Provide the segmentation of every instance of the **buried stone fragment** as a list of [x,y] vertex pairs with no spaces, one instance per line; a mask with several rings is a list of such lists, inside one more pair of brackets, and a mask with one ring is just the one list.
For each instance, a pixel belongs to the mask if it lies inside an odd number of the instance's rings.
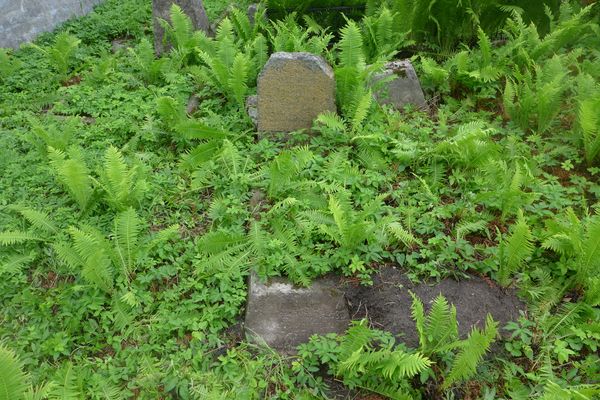
[[[419,108],[426,108],[427,104],[417,75],[409,59],[400,61],[395,61],[385,64],[384,70],[373,77],[372,84],[375,87],[379,81],[382,85],[375,90],[375,97],[380,104],[390,105],[399,110],[403,109],[406,105],[411,104]],[[387,82],[382,82],[384,78]]]
[[191,20],[194,30],[201,30],[210,36],[211,32],[211,27],[202,0],[152,0],[152,6],[154,25],[154,39],[155,51],[158,56],[162,55],[166,51],[170,50],[171,44],[166,41],[165,34],[165,30],[160,20],[170,21],[170,12],[173,4],[178,5],[181,9]]
[[349,315],[343,292],[338,287],[338,280],[330,277],[315,280],[311,286],[306,288],[295,286],[285,279],[281,278],[275,278],[266,283],[261,282],[257,275],[251,274],[250,281],[248,299],[245,321],[245,330],[249,339],[261,344],[265,344],[277,350],[285,352],[293,352],[298,345],[307,342],[312,335],[317,334],[322,335],[330,333],[344,333],[349,323]]

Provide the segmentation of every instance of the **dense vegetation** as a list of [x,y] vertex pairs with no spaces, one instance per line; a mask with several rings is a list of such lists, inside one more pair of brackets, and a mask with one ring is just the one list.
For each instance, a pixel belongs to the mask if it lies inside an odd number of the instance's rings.
[[[71,22],[17,51],[0,52],[0,399],[184,399],[325,398],[333,376],[348,388],[398,398],[592,399],[600,393],[600,207],[600,33],[598,4],[583,7],[580,2],[547,2],[547,7],[535,7],[527,0],[500,5],[492,1],[367,1],[363,17],[346,21],[339,31],[321,25],[309,15],[293,14],[274,22],[260,16],[250,25],[243,3],[220,22],[214,39],[192,30],[188,18],[175,6],[168,31],[174,50],[158,60],[154,57],[149,0],[108,0],[87,17]],[[245,342],[235,330],[246,299],[246,278],[252,268],[262,277],[285,275],[301,286],[331,271],[368,283],[373,272],[383,265],[401,266],[413,279],[463,278],[474,273],[518,290],[529,311],[507,327],[513,335],[499,342],[497,323],[490,319],[464,339],[457,336],[455,309],[441,296],[428,309],[415,297],[411,310],[420,339],[419,349],[410,348],[359,320],[342,336],[315,337],[290,358]],[[335,68],[339,114],[321,114],[311,132],[294,132],[286,141],[277,136],[258,138],[244,109],[245,97],[255,92],[257,75],[272,51],[307,51],[324,56]],[[398,53],[412,57],[430,99],[430,110],[406,109],[399,112],[375,103],[369,78]],[[226,5],[206,0],[210,17],[216,21]],[[193,93],[201,106],[187,106]]]

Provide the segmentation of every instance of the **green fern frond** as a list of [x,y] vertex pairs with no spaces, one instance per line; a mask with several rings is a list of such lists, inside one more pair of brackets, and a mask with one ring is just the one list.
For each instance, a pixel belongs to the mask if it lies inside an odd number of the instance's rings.
[[583,138],[586,160],[589,166],[596,160],[600,154],[600,118],[598,115],[598,111],[600,108],[600,97],[593,99],[587,99],[581,102],[579,106],[578,117],[580,127]]
[[20,254],[16,254],[4,259],[0,259],[0,277],[5,274],[14,274],[20,272],[23,267],[28,264],[32,262],[35,258],[35,254],[26,254],[24,255]]
[[415,326],[417,331],[419,335],[419,342],[422,348],[426,342],[427,344],[427,338],[425,328],[425,323],[426,319],[423,302],[412,292],[409,292],[412,298],[411,309],[411,316],[415,322]]
[[180,236],[180,227],[178,224],[174,224],[150,236],[147,242],[146,251],[149,252],[158,246],[166,242],[174,239]]
[[422,242],[413,234],[404,228],[401,223],[397,222],[393,222],[388,224],[386,228],[392,235],[395,239],[404,244],[408,248],[415,246],[422,246]]
[[361,96],[353,107],[354,109],[354,114],[351,122],[352,130],[356,132],[361,128],[368,115],[368,114],[373,103],[373,95],[371,91],[367,91],[363,96]]
[[199,240],[197,246],[198,250],[206,254],[212,255],[220,253],[232,246],[243,243],[244,235],[221,231],[213,231],[202,236]]
[[68,191],[73,197],[82,211],[86,210],[92,198],[94,191],[89,169],[85,163],[79,150],[73,147],[69,153],[70,159],[66,159],[65,153],[49,147],[49,153],[50,163],[59,181]]
[[51,220],[48,215],[40,211],[35,210],[30,208],[18,205],[14,205],[10,207],[10,208],[18,212],[26,219],[35,227],[45,232],[53,233],[57,233],[60,231],[56,226]]
[[23,365],[14,352],[3,344],[0,342],[0,400],[16,400],[23,399],[25,391],[26,391],[29,385],[29,377],[23,370]]
[[61,400],[79,400],[82,394],[78,386],[77,377],[73,364],[67,362],[63,367],[58,370],[52,382],[56,384],[51,390],[52,396]]
[[165,125],[170,126],[175,126],[180,123],[185,121],[187,118],[184,106],[179,102],[173,98],[168,96],[164,96],[156,99],[157,107],[157,112]]
[[345,121],[337,113],[331,112],[326,112],[321,114],[317,117],[316,122],[322,125],[331,130],[335,133],[341,133],[345,132],[346,128]]
[[57,256],[60,261],[64,263],[73,270],[84,264],[84,260],[77,252],[73,247],[68,244],[64,242],[57,242],[52,245],[53,249]]
[[58,73],[61,80],[66,79],[70,69],[71,63],[81,41],[76,37],[66,32],[61,32],[56,37],[53,45],[47,48],[43,48],[36,45],[31,45],[35,48],[41,51],[46,57],[49,63]]
[[183,138],[190,140],[196,139],[203,140],[218,140],[228,138],[229,133],[221,129],[210,127],[201,122],[193,120],[186,120],[177,124],[174,128],[177,133]]
[[136,255],[139,251],[138,246],[139,237],[141,229],[141,221],[133,207],[128,209],[118,214],[114,222],[114,244],[117,257],[122,268],[124,276],[129,276],[135,266]]
[[179,5],[172,3],[170,10],[170,28],[168,32],[175,47],[183,48],[187,47],[189,40],[193,32],[193,25],[191,19],[183,11]]
[[181,165],[184,169],[191,170],[195,169],[214,158],[219,152],[222,148],[222,144],[218,141],[209,141],[205,143],[199,145],[184,155],[181,159]]
[[522,212],[520,210],[516,223],[510,228],[511,234],[501,245],[503,249],[504,258],[500,260],[500,267],[498,271],[498,280],[504,287],[510,283],[510,276],[515,270],[519,269],[534,252],[534,238]]
[[365,64],[365,59],[363,51],[363,41],[361,32],[357,24],[353,21],[349,20],[346,26],[340,30],[341,38],[338,45],[339,55],[339,64],[343,67],[364,68]]
[[38,236],[28,232],[18,231],[5,231],[0,233],[0,245],[5,246],[10,246],[27,242],[34,241],[44,241],[44,239]]
[[107,292],[111,292],[113,285],[113,272],[111,259],[109,258],[110,251],[109,247],[101,233],[91,228],[86,228],[82,230],[70,227],[69,232],[73,239],[73,246],[76,251],[83,262],[81,272],[84,279],[90,283],[95,285]]
[[251,62],[246,54],[242,53],[237,53],[231,67],[228,82],[228,86],[233,98],[242,110],[245,106],[245,96],[248,90],[247,80],[248,80]]
[[458,328],[456,320],[456,310],[454,306],[449,304],[445,297],[440,294],[434,300],[430,310],[425,320],[424,331],[424,335],[426,339],[426,343],[421,343],[421,349],[425,354],[429,354],[433,353],[442,346],[444,346],[454,341],[458,338]]
[[487,222],[484,220],[477,220],[479,221],[467,222],[461,222],[456,228],[456,237],[457,241],[461,240],[467,235],[471,233],[483,231],[487,229]]
[[461,350],[456,357],[448,374],[444,382],[444,388],[448,388],[460,381],[466,380],[472,377],[476,372],[477,365],[480,363],[490,346],[494,341],[498,333],[497,324],[489,314],[486,319],[486,324],[483,331],[474,328],[467,339],[461,342]]
[[577,273],[577,278],[580,284],[584,284],[589,279],[600,275],[600,215],[595,215],[588,220],[586,224],[586,231],[585,238],[582,245],[581,261]]

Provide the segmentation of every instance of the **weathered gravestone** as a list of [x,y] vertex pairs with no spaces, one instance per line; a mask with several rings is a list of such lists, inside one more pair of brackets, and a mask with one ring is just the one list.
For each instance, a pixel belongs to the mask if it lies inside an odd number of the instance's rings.
[[295,287],[285,279],[276,278],[267,283],[262,283],[256,275],[252,274],[250,278],[250,283],[245,323],[245,330],[250,339],[260,343],[264,343],[277,350],[285,352],[292,352],[299,344],[307,342],[313,334],[342,333],[347,329],[350,319],[343,292],[338,287],[338,280],[334,278],[322,278],[314,281],[310,287],[305,288]]
[[172,4],[177,4],[187,16],[191,19],[193,28],[197,30],[201,30],[211,35],[211,30],[210,25],[202,0],[153,0],[154,39],[155,49],[156,54],[160,56],[164,52],[169,50],[170,46],[165,40],[165,31],[160,20],[170,21],[170,12]]
[[263,132],[289,132],[301,129],[310,128],[318,115],[327,111],[336,111],[335,98],[335,86],[334,73],[332,69],[323,58],[309,53],[300,52],[296,53],[278,52],[272,55],[262,71],[258,79],[258,131]]
[[426,101],[417,75],[410,61],[404,60],[402,61],[395,61],[387,63],[383,71],[375,75],[372,84],[375,85],[385,79],[387,81],[382,83],[382,87],[375,92],[375,97],[380,104],[392,105],[395,108],[400,110],[409,104],[422,108],[426,108]]

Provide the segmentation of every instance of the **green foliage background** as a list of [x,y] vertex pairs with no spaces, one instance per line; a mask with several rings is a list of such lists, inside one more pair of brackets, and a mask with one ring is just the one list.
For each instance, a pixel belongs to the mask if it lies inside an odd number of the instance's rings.
[[[456,33],[451,19],[431,29],[432,19],[411,20],[412,33],[398,29],[400,1],[386,9],[368,8],[368,17],[347,23],[336,32],[298,14],[251,26],[244,13],[246,3],[221,22],[214,39],[193,31],[184,15],[174,10],[170,32],[175,50],[159,60],[153,56],[150,2],[143,0],[107,1],[86,17],[72,21],[17,51],[0,51],[0,386],[23,398],[186,399],[324,398],[328,393],[324,377],[336,376],[354,390],[367,389],[396,398],[429,398],[446,394],[487,398],[592,398],[599,377],[600,219],[598,215],[600,122],[595,112],[600,98],[598,7],[582,10],[578,3],[565,4],[548,19],[537,10],[503,10],[507,23],[500,32],[469,21],[469,36],[451,35],[442,43],[436,29]],[[262,277],[284,275],[302,285],[332,271],[369,284],[370,276],[383,264],[401,267],[414,279],[464,278],[473,272],[518,288],[530,311],[508,326],[509,335],[488,360],[467,346],[487,348],[496,334],[493,321],[465,341],[435,338],[436,332],[453,331],[452,307],[440,298],[435,312],[426,315],[415,302],[413,313],[423,337],[420,349],[410,349],[361,323],[341,337],[313,338],[296,357],[284,357],[245,342],[238,329],[246,298],[246,277],[252,268]],[[255,92],[256,78],[270,51],[310,51],[324,56],[336,69],[340,114],[321,114],[311,132],[294,132],[284,142],[278,136],[258,139],[244,109],[244,97]],[[412,56],[430,100],[430,110],[393,110],[374,103],[369,78],[400,50]],[[222,2],[205,1],[211,20],[216,20],[228,6]],[[200,100],[198,109],[186,109],[192,93]]]

